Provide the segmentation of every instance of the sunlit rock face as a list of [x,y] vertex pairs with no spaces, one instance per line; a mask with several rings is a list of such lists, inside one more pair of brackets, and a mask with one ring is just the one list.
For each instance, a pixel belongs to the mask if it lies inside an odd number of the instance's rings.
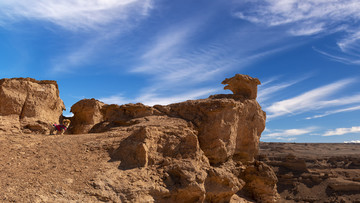
[[47,133],[49,130],[49,124],[54,123],[59,123],[62,113],[65,108],[63,101],[59,98],[59,89],[56,81],[44,80],[40,81],[30,78],[15,78],[11,79],[0,79],[0,121],[0,133]]
[[74,114],[72,121],[71,133],[79,134],[94,133],[105,133],[114,137],[114,142],[100,147],[108,150],[111,161],[120,163],[117,168],[109,169],[89,182],[94,187],[88,191],[99,199],[117,202],[240,202],[247,202],[242,195],[247,194],[250,199],[263,202],[274,202],[279,198],[276,189],[277,179],[272,169],[265,164],[254,160],[258,152],[259,141],[261,134],[265,127],[266,115],[256,100],[258,79],[238,74],[232,78],[225,79],[222,83],[228,85],[224,88],[231,90],[234,94],[213,95],[206,99],[193,100],[167,105],[156,105],[152,107],[141,104],[109,105],[94,99],[84,99],[73,105],[71,110]]
[[[72,160],[85,159],[93,153],[109,154],[98,161],[116,163],[98,172],[90,179],[84,193],[101,201],[124,202],[249,202],[249,199],[261,202],[275,202],[278,198],[276,187],[277,178],[271,168],[265,164],[253,159],[257,155],[260,136],[265,127],[266,115],[256,100],[257,84],[261,83],[255,78],[239,74],[232,78],[226,79],[223,83],[229,85],[224,88],[229,89],[235,94],[214,95],[205,99],[193,100],[167,105],[156,105],[152,107],[141,104],[109,105],[95,99],[84,99],[73,105],[71,111],[74,115],[68,133],[76,135],[77,142],[82,142],[82,136],[88,140],[92,136],[87,133],[98,133],[97,140],[79,144],[80,148],[89,149],[76,156],[72,155]],[[0,131],[7,133],[47,133],[48,123],[58,123],[65,106],[59,96],[59,90],[56,81],[39,81],[28,78],[0,79]],[[62,136],[62,141],[67,140]]]
[[257,95],[257,85],[261,84],[259,80],[257,78],[253,78],[249,76],[240,74],[236,74],[233,78],[227,78],[221,83],[228,86],[223,87],[225,88],[223,89],[228,89],[232,91],[234,95],[241,95],[249,99],[256,99]]

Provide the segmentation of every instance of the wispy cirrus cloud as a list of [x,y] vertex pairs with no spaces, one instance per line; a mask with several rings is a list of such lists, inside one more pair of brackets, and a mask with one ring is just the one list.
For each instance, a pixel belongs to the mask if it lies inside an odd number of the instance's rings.
[[344,97],[336,99],[331,99],[330,97],[347,86],[357,81],[354,79],[344,79],[309,91],[289,99],[284,100],[276,102],[265,108],[268,114],[268,118],[273,118],[281,116],[289,115],[293,115],[319,109],[323,109],[329,107],[338,106],[360,102],[360,98],[359,95]]
[[[133,73],[150,75],[153,82],[146,90],[151,92],[168,89],[173,89],[173,87],[180,87],[184,88],[213,80],[218,77],[225,74],[227,71],[235,69],[239,71],[249,65],[262,59],[295,46],[283,44],[276,46],[271,46],[279,41],[278,36],[269,35],[265,43],[259,43],[259,41],[253,39],[249,40],[249,35],[243,34],[251,31],[254,36],[259,38],[263,35],[262,31],[253,28],[242,28],[234,33],[222,33],[225,37],[210,39],[205,42],[199,43],[196,39],[197,36],[206,34],[207,17],[193,17],[191,20],[176,24],[160,31],[153,39],[149,39],[150,43],[143,46],[141,56],[139,57],[138,64],[129,71]],[[243,48],[238,50],[234,43],[238,44]],[[248,42],[253,40],[255,42]]]
[[309,134],[313,132],[318,128],[315,127],[307,127],[309,128],[295,129],[281,129],[271,130],[267,130],[262,136],[263,139],[273,139],[282,140],[291,141],[296,139],[296,136]]
[[338,128],[334,130],[330,130],[324,133],[323,136],[327,136],[342,135],[347,134],[360,133],[360,126],[353,126],[355,127],[345,128]]
[[[324,112],[326,113],[316,115],[309,117],[305,118],[309,120],[310,119],[320,118],[331,115],[339,113],[348,112],[356,111],[360,110],[360,106],[356,106],[352,107],[339,109],[328,111]],[[359,101],[360,103],[360,100]]]
[[125,104],[133,102],[132,101],[120,94],[116,95],[114,95],[107,97],[99,98],[99,100],[107,104],[116,104],[120,105]]
[[157,104],[161,105],[165,105],[173,103],[180,102],[187,100],[193,99],[197,99],[201,97],[206,96],[215,92],[219,91],[221,89],[207,89],[203,88],[205,89],[196,89],[183,94],[178,94],[170,96],[162,96],[155,93],[146,93],[142,94],[138,97],[133,99],[129,99],[124,97],[121,95],[115,95],[108,97],[100,98],[99,100],[105,102],[103,103],[112,104],[120,104],[118,105],[129,103],[136,103],[140,102],[146,105],[148,105],[152,106]]
[[163,105],[185,101],[186,100],[197,99],[201,97],[207,96],[216,92],[220,90],[221,89],[210,89],[204,88],[202,89],[197,89],[190,91],[186,93],[178,94],[176,94],[172,96],[158,96],[160,95],[149,93],[151,94],[144,94],[137,98],[135,100],[145,104],[150,106],[158,104]]
[[339,53],[335,54],[329,54],[325,51],[320,52],[335,59],[342,58],[339,62],[348,62],[352,64],[358,64],[359,59],[360,33],[359,23],[360,17],[360,3],[356,0],[346,0],[342,1],[334,0],[328,0],[324,1],[312,0],[295,1],[291,0],[256,0],[249,3],[247,0],[245,3],[250,5],[243,7],[247,9],[245,10],[240,9],[233,14],[238,18],[249,21],[253,23],[260,24],[270,27],[281,27],[286,30],[289,35],[296,36],[309,36],[318,34],[322,34],[326,35],[338,32],[345,33],[338,40],[337,45],[340,52],[347,55],[341,57],[337,56]]
[[192,84],[208,80],[220,72],[220,69],[224,69],[235,64],[237,60],[230,57],[226,57],[221,54],[228,51],[223,45],[219,45],[215,43],[210,43],[210,45],[205,45],[194,46],[191,40],[203,25],[204,21],[200,16],[199,19],[194,19],[190,22],[180,23],[162,30],[157,34],[152,42],[144,46],[139,62],[138,66],[133,68],[131,72],[151,75],[160,83],[169,85],[178,83],[180,82],[186,84],[184,85]]
[[314,47],[313,46],[313,50],[314,50],[319,53],[322,54],[328,58],[334,61],[335,61],[346,64],[350,65],[354,64],[356,65],[360,65],[360,55],[356,55],[356,56],[333,53],[335,54],[330,53],[330,51],[325,51],[318,49]]
[[37,22],[46,22],[74,33],[84,34],[84,37],[80,38],[75,42],[69,41],[62,47],[63,51],[52,57],[51,64],[51,73],[56,73],[63,72],[68,73],[73,72],[79,67],[85,66],[94,62],[94,59],[98,56],[100,51],[112,40],[133,29],[137,23],[149,16],[149,12],[154,6],[152,0],[31,0],[27,1],[13,0],[5,0],[0,2],[0,26],[6,27],[14,23],[26,21]]
[[306,76],[295,80],[284,82],[275,84],[271,84],[277,80],[275,78],[268,81],[265,81],[259,88],[257,100],[261,103],[263,103],[272,98],[275,94],[276,93],[281,91],[298,83],[308,78],[310,76]]
[[0,25],[4,26],[10,23],[27,20],[38,20],[52,23],[69,30],[73,30],[86,29],[84,30],[99,28],[110,23],[119,22],[126,23],[140,17],[148,14],[148,10],[152,8],[152,0],[70,0],[31,0],[27,1],[15,0],[4,0],[0,2]]
[[[324,1],[310,0],[297,1],[289,0],[256,0],[251,2],[251,8],[246,10],[235,12],[234,15],[239,18],[250,21],[250,22],[263,24],[267,26],[271,26],[290,25],[290,33],[297,35],[303,33],[303,35],[315,34],[322,31],[335,30],[346,25],[350,25],[352,20],[356,20],[360,19],[360,6],[357,0],[343,0],[345,1],[331,0]],[[295,31],[297,30],[301,31],[300,33]]]

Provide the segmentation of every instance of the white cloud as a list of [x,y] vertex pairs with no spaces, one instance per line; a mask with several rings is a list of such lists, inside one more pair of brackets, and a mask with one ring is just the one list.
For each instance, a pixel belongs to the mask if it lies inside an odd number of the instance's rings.
[[353,126],[355,127],[347,128],[336,128],[338,129],[328,131],[323,134],[323,136],[327,136],[342,135],[347,134],[360,133],[360,126]]
[[[345,112],[348,112],[360,110],[360,106],[355,106],[353,107],[352,107],[340,109],[330,111],[326,111],[325,113],[309,117],[305,118],[307,119],[310,119],[319,118],[327,116],[334,114]],[[360,100],[359,101],[360,103]]]
[[360,30],[359,30],[354,33],[350,34],[347,38],[343,39],[337,43],[340,49],[344,52],[348,52],[353,53],[355,51],[357,54],[358,52],[358,48],[360,41]]
[[357,102],[360,102],[360,95],[356,95],[351,97],[346,97],[338,99],[332,100],[328,98],[330,96],[344,88],[355,81],[354,79],[346,79],[340,81],[311,90],[300,95],[292,98],[276,102],[269,106],[265,108],[268,114],[268,118],[272,118],[286,115],[291,114],[297,114],[323,108],[334,106],[349,104]]
[[317,34],[323,31],[324,30],[324,26],[323,24],[319,24],[317,25],[311,25],[308,27],[306,26],[298,28],[293,28],[289,30],[289,33],[294,36],[304,36]]
[[360,44],[360,30],[358,22],[360,21],[360,5],[358,0],[304,0],[300,1],[294,0],[255,0],[250,3],[247,1],[246,3],[251,5],[244,6],[245,10],[240,10],[234,13],[234,16],[257,24],[262,24],[269,27],[277,26],[285,29],[290,35],[297,36],[306,36],[320,34],[328,35],[337,32],[341,32],[346,33],[338,41],[337,45],[343,53],[347,54],[348,56],[338,57],[344,59],[336,61],[343,62],[348,61],[353,64],[359,64],[359,56],[358,52]]
[[[287,45],[274,47],[264,47],[263,43],[249,43],[248,36],[243,34],[248,32],[242,30],[237,33],[226,34],[227,37],[215,39],[203,44],[198,44],[194,45],[194,40],[197,36],[206,22],[205,17],[196,17],[188,21],[183,22],[159,31],[157,35],[153,39],[149,39],[150,43],[144,46],[138,65],[131,70],[132,73],[139,73],[146,74],[151,76],[152,83],[151,87],[147,88],[152,90],[151,95],[154,89],[159,90],[171,89],[172,91],[174,86],[183,88],[209,81],[214,79],[225,72],[235,68],[239,71],[246,66],[265,57],[282,51],[291,47]],[[278,36],[270,36],[265,44],[268,46],[278,40]],[[230,42],[240,44],[244,49],[237,49],[237,47],[229,45]],[[260,33],[260,30],[254,30],[254,33]],[[247,28],[241,28],[246,30]]]
[[159,96],[155,94],[151,93],[142,95],[135,100],[137,101],[150,106],[158,104],[163,105],[185,101],[186,100],[197,99],[204,96],[208,96],[213,93],[219,91],[219,89],[198,89],[184,94],[180,94],[172,96]]
[[121,95],[115,95],[108,97],[100,98],[99,100],[105,102],[103,103],[112,104],[120,104],[118,105],[129,103],[139,103],[137,102],[143,103],[143,104],[152,106],[157,104],[161,105],[165,105],[173,103],[180,102],[191,99],[197,99],[201,97],[208,96],[220,90],[221,89],[198,89],[191,91],[184,94],[179,94],[172,96],[159,96],[158,94],[149,92],[150,93],[145,93],[134,99],[128,99],[124,97]]
[[0,26],[19,21],[28,20],[39,20],[53,23],[69,30],[88,29],[93,29],[117,21],[131,21],[135,18],[147,15],[148,10],[152,8],[151,0],[29,0],[25,1],[17,0],[2,0],[0,3]]
[[51,67],[52,74],[62,72],[68,73],[73,71],[78,67],[87,65],[88,63],[92,63],[99,54],[99,50],[103,49],[109,41],[134,28],[140,20],[145,19],[148,15],[149,10],[153,8],[153,0],[30,0],[26,1],[16,0],[2,0],[0,3],[0,26],[8,26],[15,22],[30,21],[37,21],[48,22],[65,29],[73,31],[86,31],[87,35],[76,42],[67,42],[70,44],[65,44],[66,49],[61,51],[60,55],[52,56]]
[[360,58],[359,60],[358,56],[344,55],[345,54],[339,55],[331,54],[327,52],[323,51],[313,47],[313,49],[321,54],[322,54],[332,60],[342,63],[350,65],[351,64],[360,65]]
[[353,143],[357,144],[360,143],[360,140],[353,140],[351,141],[344,141],[344,143]]
[[296,136],[308,134],[312,132],[317,128],[315,127],[308,127],[310,128],[298,129],[294,129],[268,130],[269,133],[265,134],[262,135],[262,138],[265,139],[274,139],[291,141],[297,139],[295,138]]
[[126,98],[121,95],[113,95],[113,96],[101,98],[99,100],[107,104],[116,104],[120,105],[129,103],[131,102],[130,100]]
[[[242,19],[257,23],[261,23],[270,26],[288,25],[293,23],[293,28],[301,28],[302,32],[306,35],[310,33],[317,33],[325,28],[330,29],[334,29],[338,23],[352,23],[348,20],[355,19],[360,19],[360,6],[357,0],[346,0],[342,1],[334,0],[304,0],[300,1],[292,0],[256,0],[252,2],[253,7],[244,11],[236,12],[234,15]],[[311,31],[304,31],[309,30]]]
[[[270,84],[277,80],[276,79],[272,79],[263,83],[259,86],[258,91],[258,95],[257,100],[261,103],[262,103],[271,98],[275,93],[285,89],[300,82],[304,80],[309,77],[304,77],[288,82],[286,82],[272,85]],[[270,87],[267,87],[268,86]]]

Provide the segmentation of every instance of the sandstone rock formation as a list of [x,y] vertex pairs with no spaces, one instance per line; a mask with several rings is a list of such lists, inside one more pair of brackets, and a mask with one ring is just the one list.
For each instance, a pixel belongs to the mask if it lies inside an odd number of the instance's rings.
[[71,108],[71,112],[75,115],[74,119],[70,119],[72,120],[71,126],[69,129],[73,134],[77,134],[86,133],[96,124],[102,121],[103,120],[103,116],[101,112],[102,108],[105,104],[101,102],[94,99],[84,99],[74,104]]
[[254,157],[257,153],[260,136],[265,127],[265,122],[266,116],[257,102],[254,100],[239,98],[235,95],[216,95],[206,99],[182,102],[163,107],[159,106],[154,106],[167,115],[179,117],[192,122],[196,127],[198,131],[198,137],[201,147],[211,164],[220,164],[225,162],[229,159],[233,159],[237,161],[253,161]]
[[52,123],[59,123],[59,120],[65,107],[59,96],[59,90],[56,81],[43,80],[39,81],[29,78],[15,78],[11,79],[0,79],[0,133],[20,133],[24,132],[29,133],[33,132],[44,133],[48,131],[48,125]]
[[234,91],[233,95],[215,95],[205,99],[188,101],[164,106],[158,105],[151,107],[142,104],[108,105],[94,99],[78,101],[70,110],[74,113],[72,133],[111,133],[116,137],[122,137],[117,146],[109,149],[110,161],[119,163],[118,169],[110,170],[94,179],[91,183],[95,189],[89,192],[101,200],[128,202],[218,202],[240,201],[247,202],[242,198],[244,190],[249,197],[262,202],[275,202],[278,198],[276,187],[277,179],[271,168],[261,162],[255,162],[253,158],[257,155],[260,136],[265,127],[266,114],[262,110],[256,99],[258,79],[239,74],[232,78],[226,80],[222,83],[230,85],[224,88]]
[[224,89],[228,89],[232,91],[235,95],[242,95],[250,99],[256,99],[257,95],[257,85],[261,84],[259,80],[257,78],[253,78],[249,76],[240,74],[236,74],[234,77],[225,79],[222,83],[222,84],[226,84],[228,85],[224,87]]

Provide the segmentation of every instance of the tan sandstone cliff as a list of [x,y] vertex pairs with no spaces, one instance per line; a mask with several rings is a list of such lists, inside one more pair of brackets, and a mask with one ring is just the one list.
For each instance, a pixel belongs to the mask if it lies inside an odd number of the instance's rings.
[[10,134],[15,133],[47,133],[49,124],[54,123],[59,123],[59,120],[65,107],[59,96],[59,90],[56,81],[44,80],[40,81],[30,78],[15,78],[11,79],[0,79],[0,133]]
[[165,106],[158,105],[151,107],[142,104],[108,105],[94,99],[86,99],[74,104],[71,110],[74,114],[72,121],[71,133],[109,133],[114,136],[114,143],[106,147],[112,162],[119,162],[118,167],[97,175],[90,183],[94,188],[87,192],[103,201],[128,202],[247,202],[246,197],[261,202],[275,202],[279,197],[276,188],[277,179],[272,169],[264,163],[253,160],[258,151],[260,136],[265,127],[266,116],[256,100],[258,80],[245,75],[238,74],[234,77],[224,80],[222,84],[228,84],[225,88],[231,90],[235,94],[223,95],[214,95],[206,99],[192,100]]

